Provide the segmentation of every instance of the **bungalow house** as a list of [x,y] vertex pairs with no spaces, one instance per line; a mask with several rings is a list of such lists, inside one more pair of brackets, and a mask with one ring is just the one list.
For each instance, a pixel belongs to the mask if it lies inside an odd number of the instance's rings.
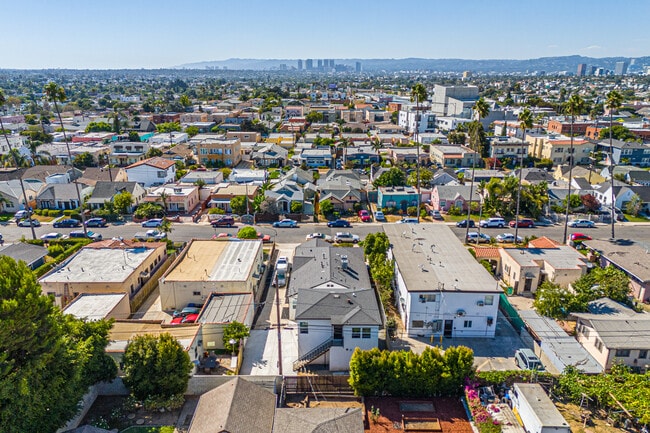
[[193,147],[185,143],[181,143],[167,149],[163,151],[161,157],[175,162],[179,161],[183,162],[187,164],[195,164],[197,161],[194,154]]
[[307,214],[313,214],[313,201],[316,191],[315,185],[311,184],[307,184],[303,187],[291,180],[283,180],[273,185],[271,189],[265,191],[265,197],[274,200],[280,213],[292,213],[291,208],[292,203],[300,203],[302,206],[302,213]]
[[[645,170],[634,170],[628,172],[625,176],[625,180],[633,184],[631,185],[646,186],[650,186],[650,172]],[[650,145],[649,148],[650,150]]]
[[363,202],[367,199],[366,193],[359,176],[356,172],[349,170],[330,170],[325,176],[318,181],[318,188],[320,192],[319,201],[330,200],[334,206],[335,209],[343,211],[349,211],[353,209],[355,204]]
[[[522,180],[522,184],[526,184],[535,185],[545,182],[550,185],[556,180],[553,176],[552,173],[545,169],[539,168],[524,168],[521,174]],[[523,169],[516,169],[511,174],[519,180],[519,171]]]
[[[21,209],[25,209],[24,196],[22,192],[21,185],[19,180],[10,180],[6,181],[0,181],[0,212],[14,213]],[[34,187],[27,182],[23,182],[25,189],[25,193],[27,196],[28,203],[33,206],[37,192],[33,188],[40,188],[43,184],[39,182],[32,182],[36,185]]]
[[148,192],[144,200],[145,202],[158,203],[163,204],[167,212],[187,213],[191,212],[199,203],[199,187],[194,185],[174,184],[176,185],[167,185],[152,189]]
[[[392,160],[394,164],[399,164],[406,163],[413,164],[418,161],[418,152],[416,147],[394,147],[389,149],[388,150],[388,157]],[[429,154],[421,150],[419,153],[419,158],[420,164],[426,164],[429,160]]]
[[146,187],[163,184],[175,181],[176,170],[176,166],[174,162],[160,157],[153,157],[133,164],[125,168],[129,182],[137,182]]
[[473,160],[476,160],[478,166],[480,163],[480,155],[476,152],[465,146],[451,145],[431,145],[430,148],[431,160],[443,167],[450,167],[454,168],[463,167],[471,167],[473,164]]
[[431,205],[433,209],[443,212],[448,212],[452,206],[459,208],[463,211],[467,211],[467,208],[470,197],[470,188],[472,191],[472,201],[478,204],[481,200],[481,197],[476,188],[472,188],[467,185],[435,185],[432,190],[431,197]]
[[601,267],[613,266],[622,271],[630,278],[630,290],[635,299],[641,302],[650,302],[650,269],[647,265],[650,261],[650,255],[647,248],[642,247],[640,244],[620,241],[598,240],[583,241],[583,244],[591,254],[591,256],[596,258]]
[[87,202],[91,209],[99,209],[103,208],[105,202],[113,202],[115,195],[125,192],[130,193],[133,201],[131,207],[126,211],[129,213],[143,201],[146,195],[146,191],[141,185],[136,182],[118,182],[100,181],[95,184],[91,195]]
[[414,187],[408,186],[396,186],[394,187],[379,187],[377,194],[377,205],[378,209],[389,208],[395,208],[400,209],[405,212],[410,207],[417,207],[418,203],[418,192]]
[[264,169],[252,169],[234,168],[227,180],[232,183],[243,184],[250,184],[261,185],[265,183],[268,179],[268,171]]
[[285,149],[275,144],[267,143],[260,146],[251,153],[251,160],[254,161],[257,167],[282,167],[288,163],[288,151]]
[[32,270],[34,270],[45,263],[45,256],[48,255],[48,249],[38,245],[35,245],[22,242],[18,242],[2,247],[0,245],[0,256],[7,256],[12,258],[17,261],[23,261]]
[[430,181],[431,185],[460,185],[457,177],[453,169],[439,169],[434,173],[433,178],[431,182]]
[[644,313],[638,313],[631,309],[607,298],[602,298],[588,303],[588,313],[571,313],[576,320],[576,338],[605,370],[610,370],[614,364],[623,364],[641,373],[650,372],[650,362],[648,356],[650,349],[650,314]]
[[330,168],[333,167],[333,159],[331,150],[328,148],[322,149],[316,148],[318,149],[303,149],[298,157],[298,160],[301,165],[304,163],[307,167],[315,168],[322,167],[326,167]]
[[232,211],[230,204],[231,199],[238,196],[248,196],[250,203],[252,203],[258,191],[259,187],[255,185],[247,185],[249,184],[242,185],[222,183],[216,186],[212,191],[210,197],[209,207],[217,207],[223,209],[226,213],[231,213]]
[[293,367],[296,371],[310,364],[326,365],[330,371],[348,370],[350,359],[355,348],[368,350],[378,346],[378,333],[383,324],[383,311],[375,292],[371,285],[362,250],[358,248],[338,248],[317,239],[306,242],[297,247],[294,254],[292,276],[288,290],[290,309],[290,319],[298,322],[298,348],[299,356]]
[[625,209],[628,203],[636,197],[640,199],[640,213],[650,214],[650,186],[625,186],[620,189],[618,195],[616,198],[616,208]]
[[295,181],[298,185],[304,186],[309,183],[314,183],[314,176],[311,171],[303,170],[298,167],[293,167],[282,176],[281,180],[288,180]]
[[115,167],[110,168],[96,167],[89,167],[84,170],[82,177],[79,180],[79,182],[89,186],[95,186],[97,182],[103,181],[104,182],[127,182],[127,175],[123,168]]
[[77,209],[81,204],[78,199],[77,188],[78,186],[82,202],[86,197],[91,196],[92,188],[70,183],[64,183],[62,184],[47,184],[43,186],[36,196],[36,200],[37,208],[42,209],[47,209],[70,210]]
[[491,338],[495,336],[500,290],[498,283],[470,253],[447,225],[439,224],[426,224],[408,225],[388,224],[383,226],[390,242],[389,258],[395,260],[395,300],[406,332],[408,336],[441,337],[470,337]]

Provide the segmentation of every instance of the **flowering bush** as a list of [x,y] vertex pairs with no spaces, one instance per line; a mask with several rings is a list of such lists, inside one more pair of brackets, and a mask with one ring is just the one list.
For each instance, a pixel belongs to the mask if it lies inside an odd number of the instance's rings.
[[[475,424],[480,432],[481,433],[501,433],[502,428],[499,422],[493,419],[489,412],[487,410],[481,403],[478,391],[477,391],[475,383],[468,383],[465,388],[465,394],[470,412]],[[495,405],[495,412],[499,412]]]

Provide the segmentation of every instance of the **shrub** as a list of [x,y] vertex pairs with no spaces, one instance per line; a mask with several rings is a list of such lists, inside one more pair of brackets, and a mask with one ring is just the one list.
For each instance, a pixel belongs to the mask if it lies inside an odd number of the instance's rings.
[[48,246],[48,253],[51,257],[55,258],[59,256],[64,253],[64,248],[62,245],[58,244],[53,244]]
[[208,210],[208,214],[225,214],[225,210],[217,207],[213,207]]
[[460,207],[454,205],[449,208],[448,213],[450,215],[458,216],[462,214],[462,211]]
[[407,215],[410,216],[416,216],[417,212],[417,207],[415,206],[411,206],[407,208]]

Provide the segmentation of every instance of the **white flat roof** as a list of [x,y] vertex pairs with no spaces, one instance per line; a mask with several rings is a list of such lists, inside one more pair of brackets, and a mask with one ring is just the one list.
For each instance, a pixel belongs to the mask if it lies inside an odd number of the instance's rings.
[[64,314],[69,314],[80,319],[86,319],[90,321],[94,321],[103,319],[128,295],[125,293],[115,293],[113,294],[82,294],[78,297],[63,310]]
[[140,248],[117,249],[109,248],[83,248],[67,262],[63,266],[40,279],[43,283],[74,282],[96,283],[103,282],[124,282],[150,255],[154,253],[156,249],[140,247]]

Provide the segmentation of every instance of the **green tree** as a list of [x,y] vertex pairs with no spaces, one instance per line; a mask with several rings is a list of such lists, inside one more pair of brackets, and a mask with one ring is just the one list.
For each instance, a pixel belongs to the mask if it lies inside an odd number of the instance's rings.
[[237,237],[241,239],[254,239],[252,240],[258,239],[258,237],[257,232],[255,228],[251,226],[245,226],[247,227],[243,227],[237,232]]
[[292,201],[291,203],[291,207],[290,211],[295,214],[302,213],[302,211],[303,207],[302,202],[296,201]]
[[244,214],[246,213],[247,205],[247,197],[243,196],[234,196],[230,201],[230,206],[232,210],[233,213],[238,214]]
[[78,403],[88,387],[98,380],[111,380],[117,367],[108,363],[105,352],[110,323],[102,321],[98,323],[84,323],[70,316],[64,316],[49,297],[43,295],[34,274],[22,261],[17,262],[6,256],[1,256],[0,264],[0,424],[4,433],[32,432],[54,432],[78,412]]
[[568,307],[571,303],[572,294],[567,290],[558,285],[547,280],[540,284],[535,294],[535,298],[533,305],[538,314],[549,317],[560,319],[566,317],[569,312]]
[[[532,112],[526,107],[519,115],[519,120],[520,128],[522,131],[522,143],[520,149],[520,162],[517,197],[516,204],[516,221],[519,221],[522,190],[522,176],[524,168],[524,153],[526,148],[525,146],[526,130],[533,127],[533,121]],[[515,227],[515,244],[517,239],[519,226],[518,223]]]
[[128,213],[134,201],[131,193],[127,191],[124,191],[115,195],[113,199],[113,203],[116,211],[123,215]]
[[130,131],[128,137],[129,141],[134,142],[140,142],[141,140],[140,135],[135,131]]
[[387,186],[406,186],[406,177],[403,171],[400,168],[394,167],[381,174],[373,183],[374,187]]
[[634,216],[638,216],[640,212],[642,203],[642,200],[639,195],[635,194],[633,194],[629,201],[625,204],[625,209],[626,213],[627,213]]
[[124,383],[133,395],[138,399],[142,401],[149,398],[166,399],[183,394],[186,391],[192,367],[189,356],[180,343],[170,335],[171,334],[166,333],[158,336],[150,335],[140,335],[129,341],[123,357],[124,369]]
[[630,296],[630,278],[622,271],[612,266],[608,266],[604,268],[597,267],[582,277],[572,284],[578,298],[581,302],[580,309],[575,309],[571,311],[585,311],[588,302],[598,299],[602,297],[607,297],[611,299],[624,304],[631,305]]
[[323,119],[323,115],[321,112],[315,111],[311,111],[305,116],[305,120],[310,123],[317,123],[322,121]]
[[93,132],[108,132],[112,131],[112,125],[106,122],[91,122],[86,126],[85,131],[86,133]]
[[[575,118],[584,112],[585,108],[585,101],[577,94],[572,94],[565,106],[565,112],[569,115],[571,120],[570,129],[570,145],[568,161],[569,161],[568,186],[568,195],[571,195],[572,172],[575,161],[574,146],[574,128]],[[565,211],[564,232],[563,239],[567,239],[569,204],[568,202]]]
[[93,156],[88,152],[84,152],[74,157],[73,164],[75,168],[84,169],[88,167],[92,167],[96,165]]
[[199,134],[199,129],[197,126],[191,125],[186,127],[185,131],[188,135],[189,137],[193,137]]
[[[234,353],[239,347],[240,341],[246,338],[250,335],[250,331],[248,327],[244,324],[236,321],[232,321],[224,328],[223,335],[223,342],[225,349]],[[230,340],[235,340],[235,344],[231,344]]]
[[163,155],[163,151],[157,148],[152,147],[145,153],[146,158],[159,157]]
[[451,144],[460,145],[464,145],[466,142],[467,138],[465,134],[466,133],[455,131],[450,131],[447,135],[447,139]]
[[192,104],[190,98],[186,95],[181,95],[179,99],[179,102],[185,109],[191,106]]
[[163,217],[165,213],[160,203],[141,203],[137,208],[134,214],[135,217],[139,219],[144,219],[159,218]]
[[181,126],[179,122],[168,122],[164,123],[161,123],[157,125],[156,126],[156,130],[160,133],[180,132],[182,130]]
[[610,134],[613,139],[624,141],[635,141],[639,138],[633,134],[629,129],[622,125],[615,124],[615,125],[601,129],[599,135],[599,139],[605,139],[610,137]]
[[332,203],[329,199],[326,199],[319,202],[320,211],[323,216],[327,217],[331,215],[334,211],[334,207]]
[[565,197],[562,201],[563,207],[567,209],[567,204],[570,211],[571,211],[582,206],[583,203],[581,197],[577,194],[572,194],[569,196],[569,203],[567,203],[567,197]]
[[[430,183],[433,179],[433,174],[434,174],[431,170],[425,169],[420,170],[420,187],[429,187]],[[417,181],[417,172],[413,172],[408,175],[406,183],[409,185],[415,186]]]

